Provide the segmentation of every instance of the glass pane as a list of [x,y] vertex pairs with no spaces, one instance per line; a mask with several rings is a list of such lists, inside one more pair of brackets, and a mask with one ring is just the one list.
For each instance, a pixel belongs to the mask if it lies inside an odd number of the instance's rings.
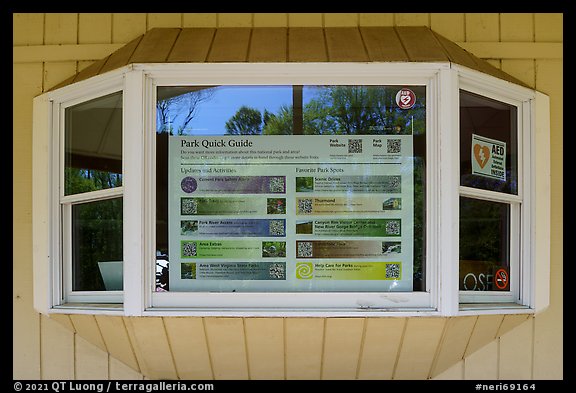
[[459,289],[463,291],[494,291],[509,290],[510,256],[510,205],[496,202],[460,197],[460,233],[459,238],[460,258]]
[[123,202],[122,198],[115,198],[106,200],[76,204],[72,206],[72,290],[77,291],[89,291],[122,290],[123,231],[122,208]]
[[69,195],[98,190],[117,187],[122,185],[122,92],[118,92],[67,108],[65,114],[65,195]]
[[461,90],[460,97],[460,185],[518,195],[518,174],[517,107]]
[[[425,162],[426,90],[424,86],[199,86],[171,86],[157,88],[156,191],[157,291],[289,291],[425,291]],[[336,211],[302,217],[305,200],[330,195],[344,201]],[[299,267],[328,271],[332,278],[316,277],[306,281],[295,271]],[[355,199],[362,203],[379,205],[376,212],[362,211]],[[342,150],[342,155],[330,154],[333,148]],[[234,188],[218,182],[235,182]]]

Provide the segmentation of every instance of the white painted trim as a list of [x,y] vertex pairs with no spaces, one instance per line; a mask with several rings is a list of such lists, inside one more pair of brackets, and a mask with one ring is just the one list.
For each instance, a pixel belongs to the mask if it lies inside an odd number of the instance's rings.
[[145,156],[144,113],[144,75],[142,71],[135,70],[126,74],[125,79],[123,102],[124,115],[123,120],[123,181],[124,187],[123,222],[123,233],[124,273],[123,279],[125,315],[140,315],[143,309],[145,258],[144,246],[145,242],[144,229],[144,207],[145,191],[144,160]]
[[429,79],[435,75],[439,70],[449,68],[449,63],[342,63],[333,62],[329,63],[172,63],[150,64],[133,64],[134,70],[142,70],[149,77],[156,80],[158,84],[165,86],[190,85],[269,85],[275,85],[284,84],[288,85],[331,84],[350,84],[352,78],[357,78],[365,84],[382,85],[427,84]]
[[120,91],[123,81],[124,75],[133,68],[129,65],[106,73],[102,75],[97,76],[73,83],[54,90],[42,94],[48,96],[50,100],[61,103],[65,107],[70,106],[85,102],[102,96],[108,94]]
[[[439,103],[440,107],[438,131],[440,136],[439,148],[440,174],[438,186],[439,190],[439,226],[437,236],[439,236],[439,249],[437,266],[439,270],[437,278],[440,286],[440,310],[442,315],[447,316],[456,314],[458,310],[458,226],[458,213],[459,197],[458,193],[459,177],[459,112],[455,109],[459,106],[458,83],[457,73],[444,69],[441,73]],[[427,241],[434,241],[434,238]]]
[[438,264],[441,246],[439,239],[441,220],[439,216],[439,209],[441,193],[440,176],[440,159],[441,153],[440,148],[440,121],[442,104],[440,100],[442,93],[442,86],[443,78],[448,70],[442,69],[432,78],[427,86],[426,93],[427,112],[426,123],[426,207],[425,215],[426,239],[425,248],[426,252],[425,267],[425,290],[431,293],[430,307],[438,310],[441,306],[441,270]]
[[293,292],[289,293],[277,292],[226,293],[208,292],[160,292],[152,294],[153,306],[146,311],[152,311],[156,308],[177,309],[186,309],[190,310],[201,309],[215,311],[226,309],[241,312],[245,309],[267,309],[288,312],[300,309],[301,310],[312,311],[319,308],[350,311],[404,308],[402,309],[419,308],[431,309],[425,305],[429,302],[429,292],[327,292],[323,293],[311,292]]
[[460,88],[465,90],[476,91],[482,91],[477,93],[502,102],[510,103],[515,106],[514,102],[521,102],[534,98],[535,91],[526,87],[507,81],[498,78],[457,64],[452,64],[452,68],[457,72],[460,78]]
[[86,202],[102,200],[107,199],[118,196],[122,196],[125,187],[122,186],[118,187],[111,188],[107,189],[104,189],[88,192],[70,195],[65,195],[60,197],[60,202],[63,204],[73,204],[82,202]]
[[534,186],[533,222],[532,242],[533,246],[533,269],[530,273],[533,278],[533,288],[530,301],[538,314],[549,307],[550,301],[551,221],[551,174],[550,119],[550,101],[548,96],[538,92],[531,106],[533,115],[532,119],[534,140],[533,146],[534,158],[533,162]]

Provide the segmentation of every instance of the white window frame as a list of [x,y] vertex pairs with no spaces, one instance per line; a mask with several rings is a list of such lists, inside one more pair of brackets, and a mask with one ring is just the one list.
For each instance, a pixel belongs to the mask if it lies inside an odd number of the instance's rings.
[[[73,97],[54,106],[53,110],[55,111],[53,118],[58,122],[54,124],[54,128],[58,133],[59,147],[57,152],[59,159],[58,172],[54,175],[54,179],[59,179],[58,196],[60,207],[56,213],[55,220],[61,223],[61,227],[58,231],[61,237],[60,242],[60,249],[62,264],[54,264],[54,276],[63,278],[57,283],[62,286],[60,291],[63,303],[91,303],[95,302],[104,303],[123,303],[123,291],[73,291],[72,286],[72,207],[76,205],[107,200],[115,198],[123,198],[123,186],[69,195],[65,195],[65,150],[66,128],[65,114],[67,109],[81,103],[116,93],[122,93],[122,86],[117,81],[110,86],[103,86],[88,96],[84,94],[78,97]],[[57,245],[54,245],[56,251]]]
[[[529,307],[530,302],[526,292],[521,289],[531,286],[532,276],[528,273],[533,262],[531,256],[530,248],[533,241],[531,228],[531,219],[533,212],[531,206],[531,179],[533,175],[530,167],[532,125],[529,115],[530,109],[530,103],[534,98],[534,93],[527,94],[526,89],[507,83],[495,83],[484,75],[473,72],[466,72],[457,68],[459,74],[458,83],[458,98],[462,90],[468,92],[516,107],[517,111],[516,115],[517,165],[517,194],[498,192],[459,185],[459,196],[475,199],[503,203],[510,207],[509,223],[510,227],[509,249],[510,267],[509,271],[510,281],[510,291],[459,291],[460,310],[474,310],[481,307],[490,308],[501,306],[510,305]],[[460,131],[459,126],[457,131],[459,151],[460,153]],[[460,165],[457,165],[458,171],[458,184],[460,181]],[[457,108],[460,109],[459,98]],[[460,111],[458,110],[458,125]]]
[[[487,313],[528,313],[546,308],[549,302],[549,286],[539,278],[537,286],[535,278],[549,276],[549,197],[541,196],[538,212],[533,202],[535,184],[549,187],[549,142],[535,147],[534,138],[545,142],[549,132],[549,114],[547,97],[532,90],[451,63],[225,63],[167,64],[134,64],[43,94],[34,100],[34,195],[33,199],[35,248],[34,263],[35,309],[45,313],[104,313],[134,316],[156,315],[321,316],[451,316]],[[160,85],[301,85],[324,84],[427,85],[426,164],[426,291],[407,293],[289,293],[285,294],[215,293],[155,293],[155,86]],[[491,98],[519,102],[526,135],[519,146],[519,170],[528,175],[522,176],[522,237],[519,242],[530,247],[521,248],[521,287],[513,287],[518,303],[495,303],[490,299],[471,308],[461,308],[458,287],[458,197],[470,191],[459,186],[459,88],[474,89]],[[117,294],[66,294],[64,299],[61,238],[60,202],[75,203],[74,198],[62,199],[52,180],[60,178],[59,167],[53,158],[62,155],[59,136],[62,108],[104,95],[112,91],[123,91],[123,187],[112,191],[98,191],[88,197],[95,200],[123,194],[124,281],[123,304],[87,305],[93,301],[103,301],[101,295],[113,299]],[[547,251],[548,257],[536,266],[535,255],[546,256]],[[544,226],[537,232],[544,235],[541,239],[536,233],[536,224]],[[497,196],[480,192],[483,197],[492,198]],[[80,301],[76,304],[65,303],[71,300]]]
[[[425,85],[427,93],[427,126],[426,130],[427,148],[427,176],[433,177],[436,172],[428,157],[432,152],[428,146],[435,146],[430,141],[435,136],[436,108],[440,70],[448,67],[435,64],[416,64],[412,67],[384,69],[378,64],[367,64],[357,65],[332,63],[323,64],[321,68],[316,64],[281,64],[270,65],[226,64],[197,64],[193,65],[171,64],[145,66],[145,95],[148,108],[156,108],[156,86],[267,85],[350,85],[354,84],[369,85]],[[287,315],[329,313],[369,313],[399,310],[420,314],[435,313],[438,306],[433,264],[429,263],[426,269],[426,291],[407,293],[381,292],[375,293],[254,293],[148,292],[146,313],[157,315],[170,315],[173,309],[178,309],[182,312],[193,304],[197,305],[192,314],[214,315],[216,309],[236,313],[269,313]],[[155,110],[146,117],[146,135],[156,137],[156,117]],[[427,185],[427,212],[438,201],[430,181]],[[427,242],[426,261],[432,261],[433,242]],[[147,242],[147,255],[154,255],[155,238]],[[152,199],[148,211],[153,213],[155,209],[154,192],[148,192]],[[155,152],[150,150],[150,162],[154,161]],[[151,277],[146,287],[153,288],[154,284]],[[149,173],[144,178],[155,179],[154,173]],[[156,218],[152,215],[146,221],[154,223]],[[426,237],[430,239],[432,233],[428,227]],[[149,264],[145,271],[154,271]],[[428,223],[434,218],[427,214]],[[152,146],[154,141],[147,143]]]

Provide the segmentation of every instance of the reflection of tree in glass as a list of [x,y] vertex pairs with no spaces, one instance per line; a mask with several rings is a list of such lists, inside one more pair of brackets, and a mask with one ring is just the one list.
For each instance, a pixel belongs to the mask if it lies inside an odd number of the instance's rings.
[[461,198],[460,203],[460,241],[460,260],[468,260],[491,261],[496,263],[496,265],[504,265],[507,259],[508,210],[509,206],[502,203],[466,198]]
[[67,167],[65,170],[65,190],[68,195],[118,187],[122,185],[122,175],[120,174],[102,170]]
[[[214,96],[215,88],[204,88],[188,92],[163,99],[157,100],[157,133],[168,133],[171,135],[185,135],[187,127],[197,113],[200,104],[211,99]],[[178,129],[174,130],[173,128],[175,124],[178,124]],[[181,116],[181,120],[177,119]]]
[[[395,96],[398,89],[379,86],[323,86],[312,88],[312,97],[303,107],[302,113],[303,123],[303,134],[310,135],[401,134],[416,134],[422,133],[425,126],[425,94],[419,94],[417,102],[414,107],[408,110],[400,109],[395,102]],[[289,135],[294,133],[293,126],[293,106],[283,105],[275,114],[265,110],[264,115],[257,109],[242,106],[226,124],[227,134],[234,135],[255,135],[259,134],[270,135]]]
[[225,124],[226,134],[231,135],[258,135],[262,134],[262,130],[263,116],[259,110],[245,106],[241,106],[236,113]]
[[73,241],[74,289],[92,291],[105,290],[98,267],[98,261],[115,261],[122,260],[122,211],[123,201],[121,197],[112,199],[74,205],[72,213],[72,221],[74,230]]

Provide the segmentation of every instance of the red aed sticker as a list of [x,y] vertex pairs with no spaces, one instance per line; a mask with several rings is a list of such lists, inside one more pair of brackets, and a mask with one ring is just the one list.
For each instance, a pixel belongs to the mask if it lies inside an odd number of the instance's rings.
[[415,93],[411,90],[406,88],[402,88],[404,89],[399,90],[396,96],[396,102],[399,108],[404,109],[409,109],[413,107],[415,105],[416,101],[416,97]]

